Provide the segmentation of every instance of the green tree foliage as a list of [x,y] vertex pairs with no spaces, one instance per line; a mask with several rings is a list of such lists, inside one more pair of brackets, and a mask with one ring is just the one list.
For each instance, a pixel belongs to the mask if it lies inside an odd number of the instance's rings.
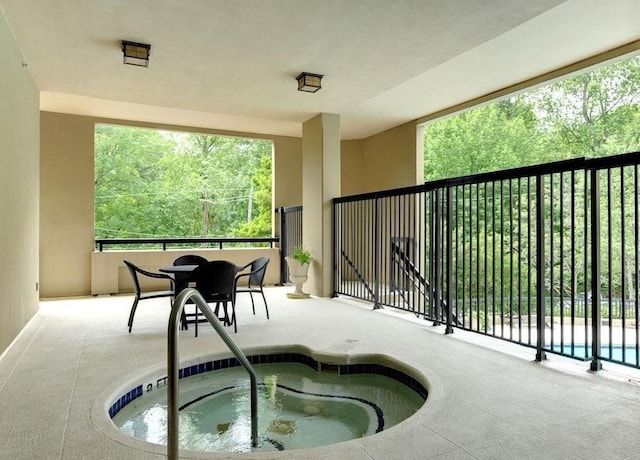
[[476,173],[511,168],[538,162],[541,155],[540,148],[540,134],[537,129],[536,120],[532,107],[524,102],[523,98],[514,98],[478,108],[456,116],[441,120],[427,127],[425,135],[424,159],[426,180],[463,176]]
[[[167,192],[159,188],[158,184],[164,182],[164,170],[161,166],[165,157],[175,148],[173,141],[159,132],[145,129],[126,129],[114,126],[98,125],[95,131],[95,217],[96,235],[104,237],[145,237],[166,234],[165,224],[161,218],[166,212],[166,202]],[[144,224],[140,223],[144,216],[149,217]]]
[[239,236],[259,236],[270,235],[272,232],[272,215],[273,217],[272,191],[271,156],[266,155],[261,157],[259,166],[253,178],[254,192],[254,197],[255,206],[253,207],[254,215],[249,221],[238,229],[236,235]]
[[[468,112],[432,123],[425,130],[425,180],[455,177],[579,157],[598,157],[640,150],[640,60],[640,56],[622,60],[506,100],[484,106]],[[514,279],[504,279],[502,273],[517,273],[517,280],[530,279],[530,272],[537,269],[527,255],[535,253],[534,242],[527,239],[518,221],[523,215],[532,218],[528,205],[529,190],[503,190],[504,184],[498,184],[499,194],[481,187],[463,201],[468,204],[465,218],[458,214],[455,220],[460,243],[457,259],[467,261],[465,268],[457,268],[457,275],[486,284],[490,296],[497,288],[513,302],[512,293],[529,294],[530,286],[514,286]],[[584,174],[556,174],[544,183],[545,210],[545,234],[546,254],[554,253],[545,260],[544,278],[553,281],[545,288],[554,295],[573,295],[584,290],[587,274],[568,269],[572,260],[579,268],[585,256],[585,202],[570,202],[570,189],[583,190],[587,179]],[[633,248],[638,230],[633,219],[636,194],[633,188],[635,169],[625,168],[602,175],[601,182],[602,228],[606,230],[602,251],[603,290],[620,297],[624,278],[630,296],[638,281],[634,273],[638,262]],[[471,283],[472,294],[457,292],[461,296],[483,296],[476,285]],[[473,208],[477,194],[479,203],[488,203],[488,210]],[[484,266],[501,268],[494,273],[481,273]],[[484,224],[478,228],[471,216]],[[627,267],[615,262],[625,258]],[[570,272],[574,279],[560,278]]]
[[640,86],[640,55],[602,67],[529,92],[523,95],[494,103],[432,123],[425,130],[424,148],[425,180],[453,177],[584,156],[596,157],[640,150]]
[[[270,141],[171,132],[107,125],[97,125],[95,133],[95,219],[96,237],[119,237],[232,236],[238,233],[239,228],[247,225],[248,210],[253,208],[259,217],[262,205],[249,201],[266,194],[271,199],[271,170],[265,171],[265,164],[270,167],[272,148]],[[271,236],[270,220],[268,225],[257,226],[255,230],[257,236]],[[260,175],[268,175],[268,189],[264,189],[266,182],[258,179]],[[268,213],[263,219],[270,219],[272,214]]]
[[534,107],[538,117],[538,123],[545,131],[548,147],[552,152],[552,157],[558,159],[571,158],[584,156],[597,157],[627,152],[638,149],[640,142],[640,134],[637,129],[640,116],[640,57],[636,57],[599,68],[591,72],[581,74],[542,88],[529,94],[526,98]]

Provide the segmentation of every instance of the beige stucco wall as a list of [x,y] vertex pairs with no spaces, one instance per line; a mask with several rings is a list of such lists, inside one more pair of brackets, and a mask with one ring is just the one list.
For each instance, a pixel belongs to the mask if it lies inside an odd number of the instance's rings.
[[309,293],[318,296],[328,297],[332,295],[333,217],[332,199],[340,195],[341,159],[340,116],[335,114],[320,114],[303,124],[303,246],[310,251],[313,257],[309,271],[309,280],[306,287]]
[[302,202],[301,151],[302,139],[199,129],[181,126],[156,125],[47,112],[41,112],[41,158],[42,168],[40,188],[42,197],[41,216],[40,262],[41,298],[91,294],[92,275],[91,264],[94,241],[93,217],[94,213],[94,189],[93,136],[95,123],[111,123],[145,127],[270,139],[274,142],[274,207],[298,205]]
[[341,196],[347,196],[365,192],[366,190],[365,184],[368,180],[362,172],[364,165],[363,140],[350,140],[341,142],[340,166],[341,170]]
[[39,137],[39,93],[30,74],[28,66],[23,65],[23,59],[0,8],[0,208],[0,254],[3,262],[0,267],[0,355],[38,310],[38,210],[39,206],[38,179],[39,166],[38,159]]
[[273,192],[275,208],[284,207],[297,206],[302,204],[302,138],[276,137],[274,140],[274,147],[276,154],[273,163],[273,177],[274,183]]
[[[163,267],[171,266],[176,258],[186,254],[197,254],[209,260],[227,260],[242,268],[258,257],[269,257],[269,262],[264,280],[264,285],[275,285],[280,283],[280,261],[278,248],[235,248],[231,249],[205,249],[154,251],[148,250],[121,250],[91,253],[92,269],[92,295],[125,293],[133,291],[133,281],[124,262],[125,259],[142,268],[149,271],[158,271]],[[167,289],[167,282],[141,276],[140,281],[143,288],[159,290]],[[246,285],[246,277],[239,282]],[[247,273],[249,269],[242,272]]]
[[410,122],[405,124],[365,139],[341,141],[341,196],[345,196],[416,185],[424,182],[423,143],[424,128],[420,126],[415,122]]
[[[181,126],[156,125],[47,112],[41,112],[41,144],[40,160],[41,164],[40,249],[40,294],[42,298],[91,294],[92,281],[91,260],[94,244],[93,213],[93,136],[95,123],[111,123],[180,130],[271,139],[274,143],[274,209],[302,204],[302,139],[198,129]],[[340,172],[342,196],[416,184],[419,174],[416,164],[416,125],[410,123],[367,139],[341,142]],[[279,233],[277,226],[279,216],[275,215],[275,235]],[[390,158],[394,167],[389,167]]]
[[85,295],[90,294],[91,272],[91,253],[94,247],[93,209],[94,203],[94,155],[93,148],[94,124],[92,120],[82,116],[64,115],[41,112],[41,166],[40,187],[41,191],[40,230],[40,265],[41,297]]
[[416,127],[416,123],[410,122],[363,140],[363,170],[362,174],[366,177],[362,192],[369,192],[416,185],[424,182],[422,167],[422,129]]
[[[181,126],[157,125],[119,120],[112,120],[47,112],[41,112],[41,174],[40,183],[41,195],[40,218],[40,294],[42,298],[91,294],[92,280],[91,258],[94,246],[93,211],[93,136],[95,123],[112,123],[139,126],[271,139],[274,143],[274,209],[302,204],[302,139],[198,129]],[[415,184],[417,172],[415,155],[416,145],[416,126],[411,123],[367,139],[341,142],[340,172],[342,196]],[[279,234],[277,214],[274,219],[276,223],[275,234]],[[393,162],[393,168],[389,167],[389,157]]]

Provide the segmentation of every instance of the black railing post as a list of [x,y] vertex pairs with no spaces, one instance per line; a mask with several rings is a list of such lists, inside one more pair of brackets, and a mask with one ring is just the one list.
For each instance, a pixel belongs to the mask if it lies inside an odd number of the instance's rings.
[[435,316],[434,321],[434,325],[441,324],[444,316],[442,309],[442,273],[441,275],[442,245],[441,231],[442,225],[442,191],[440,187],[435,190],[434,229],[434,237],[432,254],[433,254],[434,279],[433,283],[434,287]]
[[382,244],[380,236],[381,221],[380,202],[380,198],[375,198],[375,214],[374,219],[375,223],[374,228],[374,303],[373,310],[384,308],[380,302],[380,289],[381,285],[380,272],[380,254],[381,250],[380,247]]
[[286,262],[286,257],[290,255],[298,246],[302,246],[302,218],[303,206],[295,206],[293,207],[280,207],[278,212],[280,215],[280,232],[279,241],[281,269],[281,283],[286,284],[289,280],[289,275],[288,266]]
[[545,299],[544,272],[544,265],[545,255],[544,246],[545,242],[544,233],[545,229],[544,220],[544,177],[540,174],[536,176],[536,285],[536,314],[537,344],[536,361],[542,361],[546,359],[545,346],[545,314],[546,310]]
[[590,366],[590,371],[598,371],[602,369],[602,363],[600,359],[601,343],[601,287],[600,234],[600,190],[599,171],[594,168],[590,170],[591,182],[590,199],[591,217],[590,221],[591,227],[590,231],[591,243],[591,294],[592,344],[592,360]]
[[431,308],[432,317],[434,321],[433,326],[438,325],[441,321],[441,306],[436,296],[436,287],[438,275],[437,270],[438,252],[437,248],[438,244],[438,224],[439,220],[437,214],[437,195],[434,188],[429,194],[429,244],[430,250],[428,254],[429,260],[429,274],[430,286],[428,291]]
[[332,239],[333,237],[332,246],[333,249],[332,254],[333,274],[332,281],[333,279],[332,290],[332,297],[338,297],[337,293],[338,277],[341,276],[338,265],[340,258],[338,255],[338,250],[339,252],[338,243],[339,239],[338,230],[341,226],[341,222],[339,218],[338,204],[332,201],[333,211],[333,226]]
[[279,218],[280,231],[279,236],[280,258],[280,281],[283,286],[287,281],[287,274],[288,276],[287,266],[285,258],[287,253],[287,236],[286,213],[284,207],[279,207]]
[[446,271],[445,284],[447,300],[447,313],[445,334],[450,334],[454,331],[452,323],[453,315],[453,293],[451,287],[453,275],[453,270],[452,266],[453,262],[453,253],[452,249],[453,239],[452,235],[453,231],[453,214],[452,210],[453,196],[453,187],[447,185],[446,214],[446,257],[445,261],[446,265]]

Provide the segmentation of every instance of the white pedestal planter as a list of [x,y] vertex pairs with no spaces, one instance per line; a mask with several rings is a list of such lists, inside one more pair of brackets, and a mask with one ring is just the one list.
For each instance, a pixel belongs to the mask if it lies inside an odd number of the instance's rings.
[[297,299],[310,298],[309,294],[302,291],[302,286],[308,278],[308,271],[310,264],[302,264],[297,260],[287,257],[286,258],[289,270],[289,275],[290,281],[295,285],[295,292],[286,294],[288,298]]

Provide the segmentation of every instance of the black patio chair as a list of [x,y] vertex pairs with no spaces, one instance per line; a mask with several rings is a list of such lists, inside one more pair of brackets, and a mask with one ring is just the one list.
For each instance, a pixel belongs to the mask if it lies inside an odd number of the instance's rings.
[[[188,254],[179,257],[174,260],[172,266],[194,265],[199,265],[208,262],[207,258],[194,254]],[[189,279],[192,273],[174,273],[175,287],[175,296],[188,286]],[[181,328],[185,330],[188,329],[187,313],[184,309],[181,318]],[[193,304],[193,300],[189,300],[187,304]]]
[[173,261],[173,266],[184,265],[200,265],[209,261],[204,257],[199,255],[193,254],[188,254],[179,257]]
[[[187,254],[179,257],[173,261],[173,266],[192,265],[199,265],[208,262],[208,260],[201,256],[193,254]],[[187,287],[189,278],[192,273],[175,273],[175,283],[176,295],[180,292]]]
[[[209,304],[216,303],[214,313],[222,321],[224,325],[233,325],[237,334],[237,327],[235,315],[235,300],[236,276],[238,268],[236,265],[228,261],[220,260],[214,260],[199,265],[191,274],[189,281],[195,283],[195,287]],[[201,317],[196,304],[196,310],[194,314],[187,314],[187,323],[195,323],[195,336],[198,337],[198,323],[208,321]],[[221,304],[223,306],[224,316],[220,317],[219,309]],[[231,315],[229,315],[228,308],[228,303],[231,303]]]
[[[175,288],[173,278],[169,275],[161,273],[151,272],[145,270],[137,266],[130,261],[124,260],[124,262],[128,269],[134,282],[135,296],[131,309],[128,322],[129,334],[131,331],[134,317],[139,301],[144,300],[158,298],[169,297],[173,303]],[[167,280],[171,289],[167,290],[145,291],[141,288],[140,279],[142,276],[150,278]]]
[[[266,298],[263,291],[264,279],[269,261],[269,257],[259,257],[243,267],[238,271],[242,272],[248,268],[251,270],[246,273],[241,273],[236,276],[236,293],[249,293],[251,300],[253,313],[255,316],[255,305],[253,295],[253,293],[258,293],[262,295],[265,307],[267,319],[269,319],[269,313]],[[247,286],[239,285],[237,282],[246,277],[247,279]]]

